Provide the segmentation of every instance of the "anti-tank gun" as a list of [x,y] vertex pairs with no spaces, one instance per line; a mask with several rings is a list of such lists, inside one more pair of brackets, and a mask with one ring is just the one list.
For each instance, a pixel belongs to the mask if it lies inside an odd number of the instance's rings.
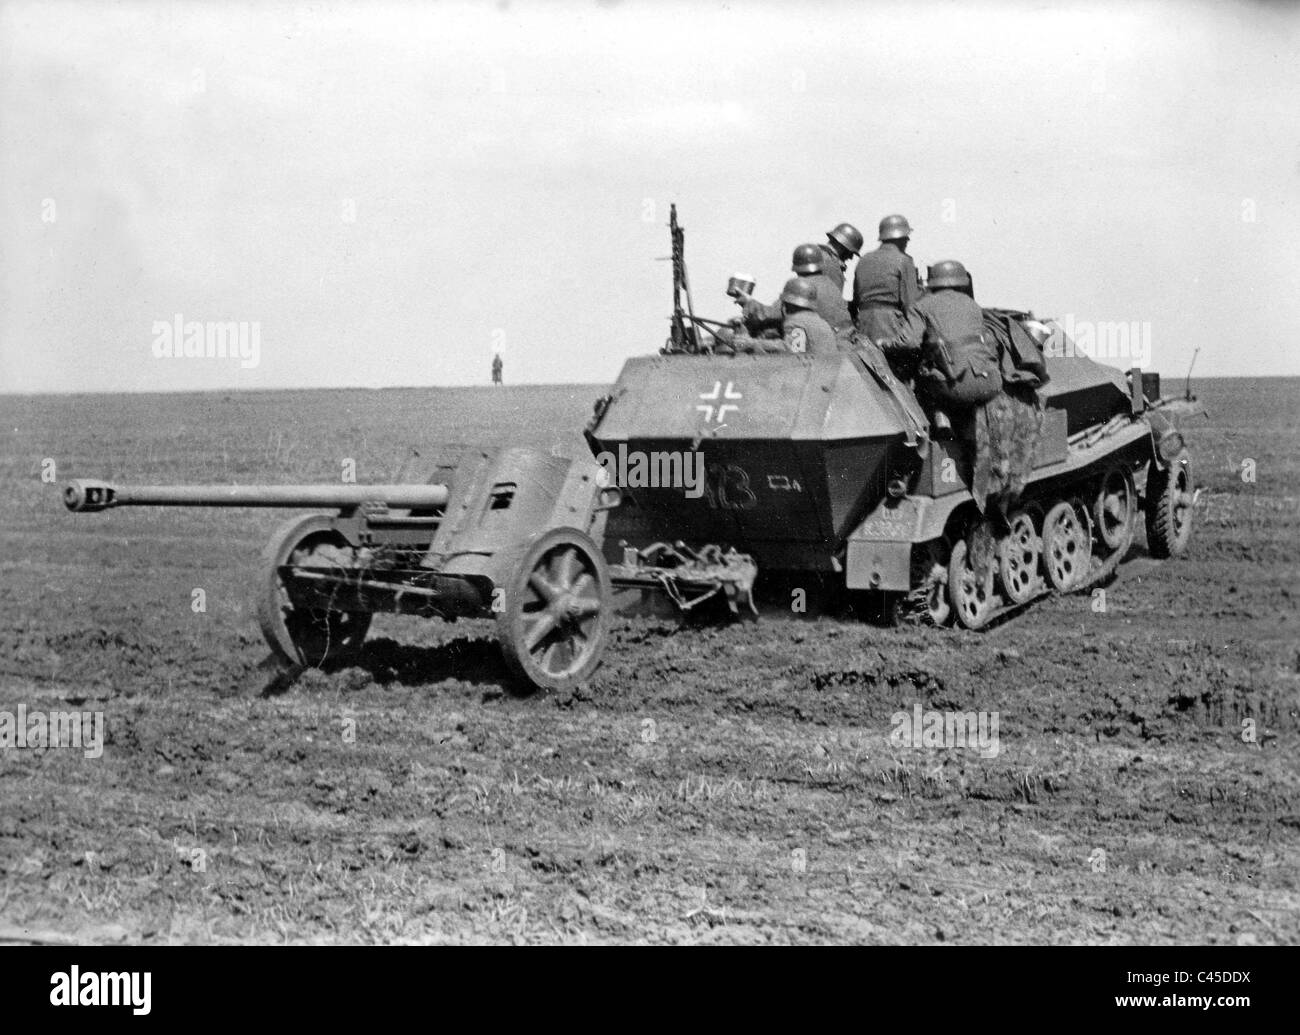
[[337,664],[358,655],[374,614],[384,612],[453,620],[460,618],[494,618],[507,668],[532,686],[555,688],[585,679],[597,666],[607,637],[610,577],[598,544],[606,514],[619,497],[595,462],[554,457],[522,447],[491,450],[465,449],[453,463],[433,465],[424,483],[373,485],[221,486],[132,486],[92,480],[72,481],[62,495],[68,510],[83,513],[142,506],[307,508],[329,511],[292,517],[279,528],[265,549],[256,592],[257,620],[274,655],[290,668]]

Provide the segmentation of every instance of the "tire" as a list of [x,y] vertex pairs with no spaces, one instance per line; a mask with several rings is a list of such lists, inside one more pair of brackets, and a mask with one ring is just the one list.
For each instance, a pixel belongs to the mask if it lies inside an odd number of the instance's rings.
[[1164,470],[1153,461],[1148,469],[1145,510],[1148,551],[1155,558],[1163,559],[1185,555],[1190,540],[1194,491],[1189,455],[1184,451]]

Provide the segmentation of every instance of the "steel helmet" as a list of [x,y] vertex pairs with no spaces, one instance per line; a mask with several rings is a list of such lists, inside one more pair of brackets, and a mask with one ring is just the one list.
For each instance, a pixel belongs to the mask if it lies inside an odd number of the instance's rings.
[[816,308],[817,293],[816,286],[806,280],[797,277],[788,281],[783,290],[780,300],[783,304],[791,308],[812,309]]
[[878,239],[884,241],[906,238],[911,236],[912,230],[906,218],[902,215],[894,214],[885,217],[880,221]]
[[826,254],[818,244],[804,244],[799,246],[794,250],[792,258],[792,270],[799,274],[823,273]]
[[954,260],[944,260],[929,266],[927,277],[927,287],[932,290],[938,288],[963,288],[970,289],[972,283],[970,275],[961,262]]
[[855,256],[859,255],[864,243],[863,235],[853,225],[846,223],[841,223],[827,233],[828,239],[837,243],[851,254]]

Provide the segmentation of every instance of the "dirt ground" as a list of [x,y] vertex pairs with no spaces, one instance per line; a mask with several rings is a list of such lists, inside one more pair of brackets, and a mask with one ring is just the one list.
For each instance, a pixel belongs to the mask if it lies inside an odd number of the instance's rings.
[[[359,666],[275,686],[249,601],[262,546],[283,515],[254,511],[143,510],[72,516],[60,506],[58,482],[92,476],[151,482],[336,482],[345,459],[356,460],[358,481],[393,481],[420,443],[525,441],[577,453],[596,387],[255,393],[124,397],[0,398],[0,711],[102,711],[106,742],[98,759],[76,750],[0,750],[0,940],[444,942],[1300,943],[1300,380],[1200,381],[1209,415],[1187,425],[1201,492],[1190,556],[1156,563],[1138,547],[1099,603],[1087,594],[1047,601],[983,634],[778,616],[732,625],[620,618],[602,670],[581,692],[520,698],[506,692],[490,625],[377,618]],[[892,716],[915,708],[998,713],[999,752],[895,746]]]

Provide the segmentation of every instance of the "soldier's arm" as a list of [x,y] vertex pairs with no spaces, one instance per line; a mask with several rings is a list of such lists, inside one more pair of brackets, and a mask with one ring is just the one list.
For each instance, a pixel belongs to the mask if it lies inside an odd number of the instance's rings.
[[765,305],[750,297],[742,305],[742,318],[747,329],[754,334],[773,328],[780,329],[783,319],[779,304],[771,306]]

